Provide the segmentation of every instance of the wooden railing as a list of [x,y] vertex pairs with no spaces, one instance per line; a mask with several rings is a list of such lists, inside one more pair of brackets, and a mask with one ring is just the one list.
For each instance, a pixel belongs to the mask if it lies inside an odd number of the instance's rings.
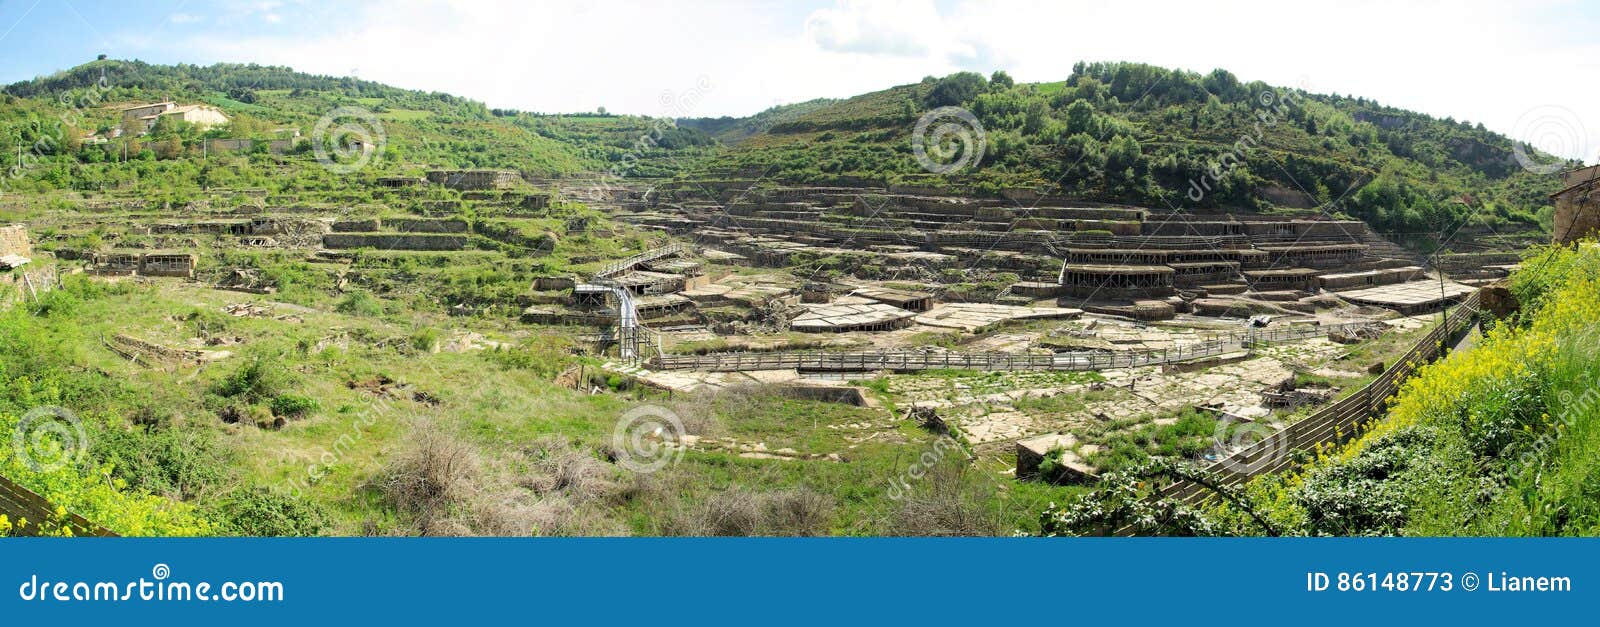
[[[1436,326],[1381,375],[1360,390],[1317,412],[1209,465],[1208,469],[1224,487],[1238,486],[1253,477],[1281,472],[1296,464],[1294,452],[1343,443],[1361,434],[1371,420],[1385,414],[1385,403],[1417,369],[1441,356],[1444,345],[1473,324],[1478,313],[1479,297],[1475,291],[1447,316],[1444,324]],[[1182,481],[1164,486],[1159,496],[1192,505],[1207,499],[1213,492],[1195,483]]]
[[937,369],[996,371],[1042,370],[1075,371],[1103,370],[1182,362],[1239,351],[1252,345],[1318,337],[1337,332],[1352,332],[1371,323],[1360,322],[1334,325],[1258,329],[1229,333],[1201,342],[1160,350],[1128,351],[1076,351],[1049,353],[920,351],[907,349],[875,352],[771,351],[698,355],[662,355],[648,359],[649,368],[661,370],[748,371],[761,370],[866,371],[882,370],[909,371]]
[[[62,525],[71,530],[75,536],[114,536],[115,534],[76,514],[68,513],[63,521],[56,514],[57,508],[47,500],[30,490],[3,477],[0,477],[0,514],[5,514],[13,526],[11,533],[15,535],[37,535],[45,529],[39,525],[44,524]],[[25,526],[16,526],[24,519],[28,522]]]
[[649,250],[617,262],[608,265],[595,274],[595,278],[600,279],[608,278],[629,271],[637,265],[665,257],[680,254],[688,250],[687,246],[681,243],[673,243],[665,246]]

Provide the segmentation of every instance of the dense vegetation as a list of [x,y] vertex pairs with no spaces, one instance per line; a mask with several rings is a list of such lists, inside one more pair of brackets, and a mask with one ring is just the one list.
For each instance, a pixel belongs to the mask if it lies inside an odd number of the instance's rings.
[[[608,171],[619,176],[764,176],[785,181],[863,180],[964,187],[982,193],[1059,181],[1063,192],[1093,200],[1269,211],[1317,203],[1392,230],[1435,230],[1458,223],[1533,229],[1549,183],[1509,163],[1510,140],[1469,125],[1381,107],[1368,101],[1279,90],[1218,71],[1205,76],[1129,64],[1079,64],[1066,82],[1033,85],[964,73],[839,101],[821,100],[777,107],[748,118],[684,120],[678,127],[631,116],[541,114],[495,109],[458,97],[251,65],[171,66],[100,60],[56,75],[8,86],[0,100],[0,139],[18,151],[0,151],[0,190],[19,217],[70,215],[94,200],[230,210],[261,201],[260,189],[276,201],[350,207],[363,216],[405,212],[418,202],[449,201],[472,226],[475,250],[446,256],[361,251],[337,274],[314,268],[300,253],[218,246],[196,237],[203,279],[238,268],[258,273],[311,322],[232,318],[190,293],[162,294],[77,279],[32,303],[0,312],[0,433],[10,433],[28,410],[47,405],[78,408],[92,445],[81,462],[40,470],[6,454],[0,473],[72,511],[122,534],[561,533],[991,534],[1056,528],[1033,513],[1075,490],[1026,482],[995,490],[990,475],[950,461],[901,499],[877,485],[939,439],[908,424],[889,442],[856,446],[840,428],[865,421],[869,411],[767,396],[760,390],[686,401],[626,387],[621,379],[589,382],[618,394],[587,394],[552,383],[568,367],[595,367],[553,332],[516,323],[533,275],[584,271],[647,246],[647,238],[576,202],[557,202],[537,216],[508,217],[447,190],[383,191],[374,179],[435,166],[512,168],[539,177]],[[1431,389],[1407,390],[1395,414],[1417,424],[1381,430],[1298,478],[1255,486],[1253,506],[1287,531],[1307,533],[1435,532],[1463,519],[1484,532],[1519,516],[1529,533],[1574,533],[1593,528],[1595,515],[1573,497],[1591,489],[1582,455],[1600,428],[1575,418],[1565,438],[1550,440],[1553,399],[1589,397],[1551,381],[1595,380],[1570,321],[1595,322],[1593,249],[1545,252],[1516,278],[1526,315],[1501,323],[1476,367],[1442,365]],[[852,449],[851,463],[768,463],[722,452],[695,452],[671,472],[643,479],[618,470],[605,453],[615,418],[628,402],[667,402],[710,435],[758,437],[775,447]],[[204,139],[313,136],[322,117],[344,106],[370,111],[388,140],[371,165],[350,176],[318,165],[308,143],[287,152],[208,153]],[[230,337],[251,348],[183,381],[131,366],[102,347],[103,336],[131,326],[172,331],[169,341]],[[909,135],[918,117],[942,105],[968,108],[988,130],[988,151],[975,169],[950,177],[929,177],[913,158]],[[1128,472],[1149,456],[1193,455],[1214,426],[1191,415],[1173,425],[1130,432],[1093,461]],[[168,100],[219,106],[232,123],[209,130],[163,121],[149,136],[109,138],[121,105]],[[412,424],[387,416],[319,480],[285,493],[335,429],[390,401],[430,417]],[[148,242],[99,227],[35,233],[42,249],[95,249]],[[435,354],[442,330],[503,332],[495,350]],[[1494,463],[1537,450],[1551,474],[1512,478]],[[1194,520],[1208,530],[1255,530],[1239,512],[1224,509]],[[1202,199],[1189,198],[1189,186],[1235,149],[1238,165],[1214,172]],[[1441,497],[1471,495],[1483,507],[1467,516]],[[441,464],[460,473],[421,482]],[[824,271],[842,270],[842,260],[818,260]],[[261,459],[260,450],[282,451],[286,459]],[[60,534],[57,521],[27,521]],[[0,519],[0,535],[22,522]]]
[[[707,163],[710,173],[764,173],[768,178],[818,181],[854,178],[915,184],[958,185],[990,193],[1009,186],[1040,188],[1097,200],[1128,202],[1155,207],[1262,210],[1317,206],[1367,221],[1383,231],[1433,232],[1464,224],[1525,229],[1548,223],[1543,195],[1554,190],[1554,181],[1522,171],[1514,160],[1512,140],[1474,124],[1393,109],[1363,98],[1314,94],[1241,80],[1221,69],[1204,75],[1130,63],[1078,63],[1064,82],[1020,85],[1001,72],[987,79],[970,72],[934,78],[817,107],[782,120]],[[943,105],[964,107],[980,121],[988,139],[982,162],[958,175],[931,178],[913,157],[912,132],[918,118]]]
[[[602,171],[626,160],[631,164],[626,176],[659,175],[675,160],[705,152],[715,142],[703,132],[635,116],[539,114],[488,108],[482,103],[443,93],[404,90],[357,79],[307,75],[280,67],[229,64],[160,66],[136,61],[101,60],[50,76],[7,86],[0,98],[0,142],[18,149],[0,154],[0,165],[6,172],[4,191],[28,192],[128,190],[154,196],[204,188],[261,188],[279,191],[356,188],[382,173],[415,172],[420,166],[506,168],[540,177]],[[147,136],[110,138],[120,123],[119,107],[164,101],[218,106],[231,120],[227,125],[205,130],[165,119]],[[316,141],[331,152],[364,135],[367,142],[385,146],[358,177],[347,177],[312,167]],[[264,142],[247,155],[208,155],[201,140],[215,138],[268,140],[292,138],[297,133],[304,139],[289,155],[270,155]],[[369,112],[370,117],[331,114],[339,110]],[[323,135],[317,136],[318,124],[326,118]],[[91,136],[109,141],[84,141]]]
[[[859,180],[934,185],[993,194],[1006,187],[1032,187],[1092,199],[1172,208],[1250,210],[1315,207],[1368,221],[1380,230],[1403,233],[1452,231],[1463,225],[1512,231],[1548,228],[1547,195],[1556,183],[1516,167],[1512,140],[1476,125],[1387,107],[1363,98],[1315,94],[1239,80],[1223,69],[1205,75],[1130,63],[1079,63],[1062,83],[1018,84],[1001,71],[988,78],[964,72],[837,101],[822,99],[771,108],[747,118],[686,119],[675,125],[640,117],[600,114],[552,115],[497,109],[449,94],[404,90],[358,79],[308,75],[279,67],[233,64],[160,66],[134,61],[104,60],[6,87],[0,112],[0,139],[24,150],[0,156],[9,191],[134,189],[157,195],[193,187],[339,188],[350,180],[296,165],[310,161],[311,143],[291,155],[252,154],[202,160],[201,139],[213,137],[265,139],[313,135],[322,117],[345,106],[371,112],[374,119],[336,118],[333,129],[352,121],[371,134],[382,125],[386,148],[365,176],[429,166],[514,168],[537,176],[609,171],[628,176],[737,174],[783,181]],[[985,128],[986,150],[976,167],[943,176],[930,176],[913,156],[912,129],[921,116],[943,105],[967,108]],[[217,105],[232,123],[203,132],[182,123],[163,123],[149,136],[85,142],[86,136],[106,137],[118,123],[116,106],[162,100]]]
[[[73,317],[84,299],[95,299],[108,289],[80,279],[28,307],[16,307],[0,312],[0,429],[8,434],[19,433],[19,422],[34,408],[68,406],[95,409],[78,417],[88,438],[96,443],[96,454],[78,462],[68,451],[33,451],[41,457],[33,463],[13,453],[9,441],[5,455],[0,455],[0,475],[45,496],[59,508],[53,520],[0,520],[0,535],[19,525],[34,525],[36,532],[64,535],[72,533],[61,521],[70,511],[118,533],[136,535],[206,535],[218,531],[193,505],[164,496],[180,497],[214,484],[220,473],[214,447],[208,431],[173,432],[153,431],[152,426],[169,418],[148,389],[123,381],[84,372],[75,365],[83,342],[52,323]],[[70,436],[64,446],[86,444]],[[27,429],[30,439],[39,433],[37,426]]]
[[1550,247],[1532,253],[1512,278],[1510,290],[1522,308],[1509,318],[1494,321],[1479,345],[1421,369],[1391,401],[1391,411],[1359,438],[1337,449],[1321,451],[1299,472],[1258,478],[1228,502],[1205,510],[1174,509],[1147,501],[1150,485],[1140,482],[1140,473],[1204,477],[1194,471],[1166,465],[1120,474],[1085,500],[1045,511],[1041,526],[1051,533],[1104,532],[1106,523],[1134,524],[1147,533],[1330,535],[1593,535],[1600,532],[1600,464],[1592,454],[1600,444],[1600,353],[1600,248],[1591,242],[1576,248]]

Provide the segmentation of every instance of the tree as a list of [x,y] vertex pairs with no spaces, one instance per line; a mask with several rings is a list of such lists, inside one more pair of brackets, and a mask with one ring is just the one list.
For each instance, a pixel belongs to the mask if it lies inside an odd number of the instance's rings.
[[906,120],[911,120],[917,118],[917,108],[915,102],[909,98],[904,98],[901,103],[901,117]]
[[1009,89],[1015,85],[1015,81],[1009,74],[1002,70],[997,70],[990,76],[989,85],[991,90],[998,90]]
[[944,77],[937,81],[928,96],[928,105],[934,107],[953,106],[962,104],[970,101],[985,90],[987,82],[981,75],[971,72],[961,72]]
[[1202,84],[1206,90],[1224,102],[1234,102],[1240,100],[1246,95],[1241,84],[1233,74],[1220,68],[1214,70],[1203,79]]
[[1106,169],[1108,174],[1115,173],[1125,182],[1131,183],[1136,177],[1138,169],[1142,161],[1142,148],[1138,141],[1131,136],[1118,135],[1109,143],[1106,154]]
[[1072,103],[1067,109],[1067,132],[1071,134],[1092,132],[1094,119],[1094,107],[1086,101],[1079,100]]
[[229,98],[236,101],[246,104],[255,104],[258,99],[254,90],[243,88],[232,88],[227,93]]
[[174,136],[156,145],[156,157],[168,160],[177,158],[183,155],[183,146],[181,141],[178,137]]

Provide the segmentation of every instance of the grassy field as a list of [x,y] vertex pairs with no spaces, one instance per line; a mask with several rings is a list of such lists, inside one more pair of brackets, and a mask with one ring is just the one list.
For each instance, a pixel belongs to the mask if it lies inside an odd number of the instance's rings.
[[[424,314],[379,301],[377,315],[342,311],[337,298],[300,306],[166,279],[109,285],[81,284],[46,299],[42,317],[29,314],[71,382],[59,403],[76,411],[100,413],[89,454],[94,461],[112,465],[131,493],[150,493],[194,504],[199,515],[224,532],[250,533],[791,534],[1007,533],[1029,527],[1042,503],[1071,495],[1072,489],[1011,483],[991,468],[969,468],[962,450],[937,446],[938,436],[876,410],[778,397],[760,388],[732,389],[706,398],[627,388],[595,394],[555,385],[555,375],[571,366],[592,370],[596,362],[568,353],[563,332]],[[692,434],[721,444],[695,448],[658,473],[634,473],[614,463],[613,429],[622,414],[644,404],[676,411]],[[101,339],[123,333],[160,345],[233,353],[199,367],[140,363],[110,351]],[[396,494],[407,470],[446,459],[456,471],[435,479],[450,497],[422,505]],[[108,387],[111,401],[94,410],[69,391],[81,386]],[[485,348],[433,351],[470,330]],[[265,308],[259,315],[235,317],[221,311],[240,302]],[[270,493],[270,507],[253,502]]]

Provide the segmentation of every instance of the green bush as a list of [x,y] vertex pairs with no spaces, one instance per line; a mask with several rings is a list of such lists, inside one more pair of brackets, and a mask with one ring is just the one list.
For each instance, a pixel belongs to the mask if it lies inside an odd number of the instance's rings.
[[274,415],[280,417],[296,417],[315,412],[320,408],[320,404],[315,399],[305,396],[293,394],[283,394],[273,398],[269,404],[271,410]]
[[225,496],[215,508],[212,518],[218,521],[218,531],[227,535],[264,537],[315,536],[323,533],[329,528],[329,515],[322,506],[308,499],[260,487],[235,490]]
[[423,352],[432,352],[439,343],[440,334],[436,329],[430,328],[423,328],[413,333],[409,338],[410,345],[416,350]]
[[292,376],[279,360],[258,355],[248,359],[239,368],[216,385],[216,393],[227,398],[236,398],[251,402],[263,401],[279,396],[293,384]]
[[352,315],[369,316],[375,317],[383,314],[384,308],[382,301],[367,291],[352,291],[337,303],[336,308],[338,312]]
[[114,477],[126,481],[128,485],[153,493],[176,498],[191,498],[222,481],[229,474],[223,464],[223,453],[207,431],[163,429],[144,430],[110,427],[97,430],[90,453],[100,462],[111,467]]

